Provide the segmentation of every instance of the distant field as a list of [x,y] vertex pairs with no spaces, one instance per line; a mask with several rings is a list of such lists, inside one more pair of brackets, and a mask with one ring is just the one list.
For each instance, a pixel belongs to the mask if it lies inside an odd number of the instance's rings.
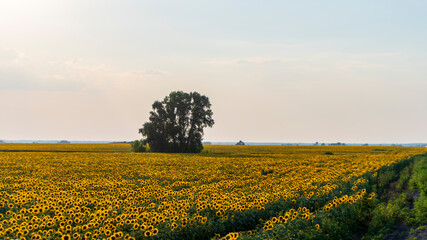
[[0,143],[0,151],[26,151],[49,152],[130,152],[131,148],[130,144],[122,143],[95,143],[91,144],[79,143],[71,143],[73,144],[65,143]]
[[329,224],[336,218],[335,214],[349,214],[346,219],[356,217],[346,211],[374,201],[385,186],[385,180],[388,172],[405,166],[417,155],[426,154],[427,148],[322,146],[230,146],[207,145],[202,154],[130,153],[130,144],[0,144],[0,181],[0,238],[23,239],[187,239],[284,239],[305,238],[306,234],[313,236],[326,236],[333,226]]

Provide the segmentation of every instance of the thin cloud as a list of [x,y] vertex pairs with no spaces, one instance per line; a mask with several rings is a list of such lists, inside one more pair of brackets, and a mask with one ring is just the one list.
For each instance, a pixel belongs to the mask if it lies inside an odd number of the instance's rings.
[[143,80],[150,76],[165,76],[167,75],[165,72],[153,69],[145,69],[137,71],[119,72],[115,74],[119,77],[125,78],[140,79],[142,79]]
[[123,82],[128,82],[127,86],[131,86],[131,81],[138,81],[165,76],[165,72],[155,69],[150,68],[131,71],[118,71],[108,67],[104,64],[92,65],[85,62],[84,59],[77,57],[64,62],[57,62],[37,60],[26,56],[18,51],[6,49],[0,49],[0,90],[32,90],[55,91],[88,91],[105,89],[106,87],[115,85],[124,86]]
[[16,60],[19,55],[18,52],[12,49],[0,48],[0,64],[9,64]]
[[227,59],[213,59],[206,61],[205,60],[205,64],[220,65],[228,65],[247,64],[269,64],[282,63],[301,62],[301,59],[291,58],[271,58],[259,57],[255,57],[253,58],[247,58]]

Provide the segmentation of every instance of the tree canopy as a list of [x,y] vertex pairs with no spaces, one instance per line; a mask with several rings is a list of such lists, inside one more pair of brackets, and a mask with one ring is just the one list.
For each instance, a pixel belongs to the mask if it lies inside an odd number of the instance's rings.
[[140,134],[147,138],[142,141],[149,144],[150,151],[157,152],[200,152],[203,148],[202,141],[205,127],[211,127],[214,125],[213,114],[209,98],[196,92],[186,93],[182,91],[173,91],[161,101],[155,101],[152,105],[152,110],[150,113],[149,122],[144,123],[142,128],[138,129]]

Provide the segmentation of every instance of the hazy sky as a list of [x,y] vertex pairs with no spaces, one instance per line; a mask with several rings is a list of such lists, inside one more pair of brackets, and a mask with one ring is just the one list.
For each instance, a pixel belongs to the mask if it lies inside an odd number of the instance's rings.
[[286,1],[222,0],[164,1],[60,0],[42,1],[0,0],[0,139],[13,140],[23,139],[36,140],[133,140],[139,138],[138,129],[147,120],[152,103],[175,90],[196,91],[210,98],[216,124],[205,132],[205,141],[312,142],[427,142],[427,1]]

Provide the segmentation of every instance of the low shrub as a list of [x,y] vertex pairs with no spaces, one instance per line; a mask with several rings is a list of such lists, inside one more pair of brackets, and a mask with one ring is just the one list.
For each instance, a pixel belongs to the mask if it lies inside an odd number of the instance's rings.
[[136,140],[131,143],[131,147],[133,152],[146,152],[147,150],[147,148],[145,142],[142,140]]

